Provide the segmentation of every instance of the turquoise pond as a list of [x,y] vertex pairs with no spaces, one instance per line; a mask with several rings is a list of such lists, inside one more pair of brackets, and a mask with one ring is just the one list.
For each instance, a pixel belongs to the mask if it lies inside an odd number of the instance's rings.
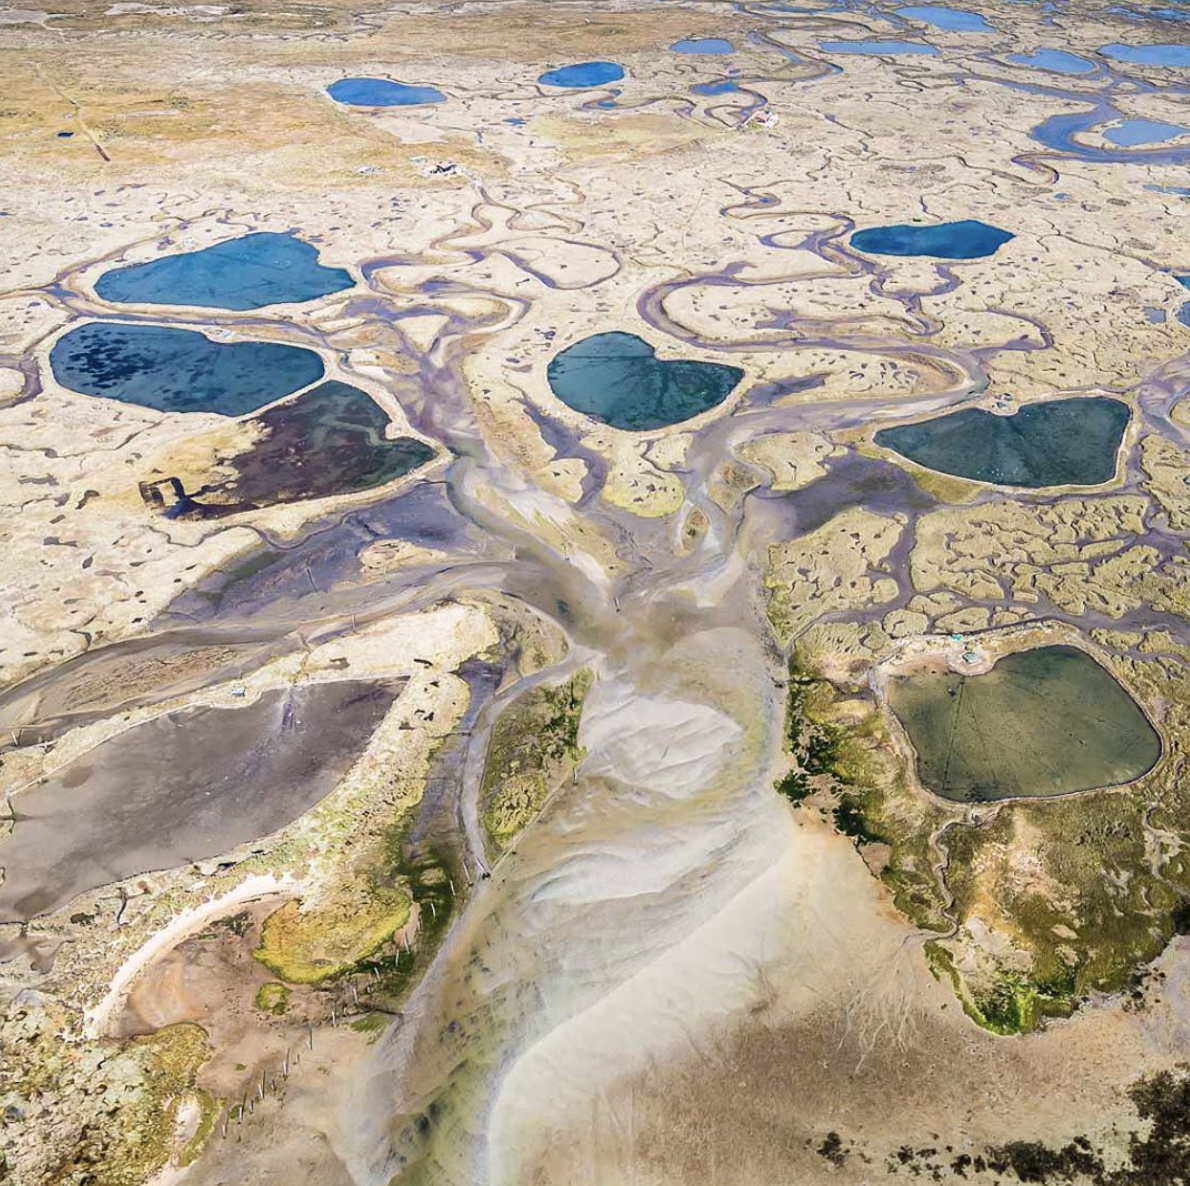
[[624,76],[624,68],[616,63],[605,61],[592,61],[569,65],[548,71],[539,76],[538,82],[543,85],[567,88],[583,88],[601,85],[622,80]]
[[280,343],[215,341],[194,330],[94,321],[67,332],[52,348],[49,361],[55,378],[62,386],[82,394],[103,397],[167,412],[206,412],[235,417],[257,410],[322,378],[324,367],[317,352]]
[[253,233],[198,250],[169,255],[149,262],[117,268],[104,273],[94,286],[100,298],[115,303],[207,307],[238,311],[257,309],[271,304],[308,301],[353,287],[354,281],[347,270],[321,266],[316,248],[289,234]]
[[938,28],[950,31],[989,32],[995,31],[980,14],[966,10],[956,9],[938,5],[912,5],[896,9],[896,13],[903,18],[925,22]]
[[841,40],[820,42],[819,46],[822,51],[831,54],[855,54],[881,56],[924,55],[937,55],[939,51],[930,44],[892,39],[888,40]]
[[974,259],[989,256],[1015,236],[1010,233],[976,220],[965,220],[931,225],[902,224],[864,229],[853,233],[849,242],[855,249],[866,253],[899,256],[924,256],[956,260]]
[[744,371],[734,366],[690,360],[659,360],[653,347],[637,336],[617,331],[587,337],[559,353],[548,365],[548,381],[556,396],[570,408],[621,430],[647,431],[683,422],[721,404],[742,380]]
[[369,107],[405,107],[440,103],[446,100],[445,94],[433,86],[410,85],[386,79],[365,77],[350,77],[336,81],[327,88],[328,95],[335,101],[345,105]]
[[671,50],[678,53],[694,55],[723,55],[735,53],[734,46],[730,41],[720,38],[683,39],[670,45]]
[[925,467],[962,478],[1010,486],[1033,488],[1070,485],[1097,485],[1110,480],[1115,474],[1117,454],[1130,417],[1128,406],[1119,400],[1100,397],[1084,397],[1028,404],[1011,416],[1001,416],[979,409],[965,409],[925,421],[883,429],[875,433],[875,442]]
[[1006,59],[1010,64],[1072,76],[1092,72],[1096,68],[1094,63],[1066,51],[1049,49],[1040,49],[1031,54],[1009,54]]
[[1190,45],[1180,44],[1157,44],[1133,46],[1114,43],[1102,47],[1099,52],[1108,58],[1130,64],[1166,67],[1190,67]]
[[1103,131],[1103,138],[1115,145],[1129,147],[1163,142],[1186,134],[1190,131],[1187,127],[1148,119],[1135,118],[1122,120],[1117,124],[1106,127]]

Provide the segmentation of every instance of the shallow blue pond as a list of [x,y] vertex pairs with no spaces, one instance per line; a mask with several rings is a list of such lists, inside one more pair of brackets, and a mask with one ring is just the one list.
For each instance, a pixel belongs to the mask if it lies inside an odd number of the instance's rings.
[[825,41],[820,43],[820,49],[829,54],[859,54],[885,56],[908,55],[936,55],[939,51],[930,44],[891,39],[889,40],[849,40]]
[[721,404],[742,379],[745,372],[734,366],[690,360],[663,361],[656,358],[654,347],[635,335],[612,331],[587,337],[559,353],[549,364],[547,375],[552,390],[568,407],[622,430],[645,431],[665,427],[687,420]]
[[991,32],[994,30],[979,13],[937,5],[912,5],[896,9],[897,14],[907,19],[923,21],[945,30],[958,31]]
[[853,233],[850,240],[853,247],[866,253],[900,256],[924,256],[960,260],[988,257],[1014,236],[1010,233],[976,220],[964,220],[957,222],[918,226],[902,224],[864,229]]
[[49,355],[54,378],[69,390],[169,412],[212,412],[231,417],[244,415],[321,379],[324,365],[316,352],[286,344],[262,342],[219,342],[195,331],[168,327],[97,322],[82,325],[60,338]]
[[716,55],[731,54],[735,52],[733,44],[728,40],[716,38],[694,39],[679,40],[671,45],[671,50],[678,53],[700,55]]
[[1170,67],[1190,67],[1190,45],[1178,44],[1163,44],[1132,46],[1114,43],[1102,47],[1099,52],[1112,59],[1131,64]]
[[1047,49],[1041,49],[1031,54],[1009,54],[1006,60],[1015,65],[1054,72],[1066,75],[1077,75],[1094,71],[1095,65],[1091,62],[1067,51]]
[[543,85],[570,88],[582,88],[596,86],[618,81],[624,79],[624,68],[615,63],[604,61],[592,61],[562,67],[546,72],[539,76],[538,82]]
[[738,83],[732,80],[718,80],[720,81],[709,82],[693,85],[690,89],[693,93],[703,96],[713,96],[740,91]]
[[435,87],[409,85],[386,79],[362,77],[352,77],[339,80],[329,86],[326,91],[335,101],[346,105],[372,107],[400,107],[440,103],[445,101],[446,95]]
[[117,303],[194,306],[242,311],[280,303],[308,301],[350,288],[354,282],[347,270],[321,266],[316,248],[289,234],[254,233],[198,250],[170,255],[150,262],[118,268],[102,274],[94,288],[102,299]]
[[1029,488],[1069,485],[1096,485],[1110,480],[1115,473],[1117,452],[1130,417],[1128,406],[1117,399],[1085,397],[1028,404],[1009,417],[969,408],[921,422],[882,429],[875,434],[875,442],[933,470],[978,481]]
[[1104,129],[1103,137],[1111,143],[1121,146],[1135,146],[1163,142],[1185,134],[1190,130],[1186,127],[1153,120],[1137,118],[1127,119],[1116,125]]

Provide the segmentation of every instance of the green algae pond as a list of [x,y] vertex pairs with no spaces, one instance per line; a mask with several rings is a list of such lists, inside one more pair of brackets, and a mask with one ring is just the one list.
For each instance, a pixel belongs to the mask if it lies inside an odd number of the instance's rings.
[[1103,397],[1082,397],[1029,404],[1008,417],[973,407],[919,422],[879,430],[874,437],[876,444],[888,448],[929,469],[972,480],[1028,488],[1070,485],[1097,485],[1111,480],[1115,473],[1118,451],[1130,418],[1128,406],[1120,400]]
[[1144,713],[1124,688],[1097,662],[1076,646],[1054,645],[1011,654],[999,660],[988,673],[970,676],[947,672],[918,673],[892,678],[888,691],[890,707],[904,727],[916,753],[918,773],[923,786],[944,798],[960,802],[1049,797],[1130,782],[1152,769],[1161,754],[1161,741]]

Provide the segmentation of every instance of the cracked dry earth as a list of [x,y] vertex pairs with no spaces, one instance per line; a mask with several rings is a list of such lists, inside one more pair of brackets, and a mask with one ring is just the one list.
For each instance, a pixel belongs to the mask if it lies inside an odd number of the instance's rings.
[[[167,5],[56,0],[54,10],[0,9],[0,152],[0,791],[0,1178],[18,1185],[707,1186],[928,1181],[1185,1182],[1190,1113],[1171,1137],[1138,1102],[1135,1085],[1182,1074],[1190,1031],[1190,803],[1180,799],[1190,727],[1187,249],[1190,63],[1180,9],[982,1],[975,9],[659,0]],[[912,740],[888,706],[888,682],[947,669],[970,681],[1007,654],[1057,644],[1091,657],[1123,686],[1160,743],[1157,763],[1063,798],[949,800],[921,782]],[[924,467],[874,441],[880,427],[1082,396],[1111,396],[1129,409],[1109,482],[1021,489]],[[98,395],[55,365],[57,344],[84,325],[203,333],[210,358],[235,342],[301,349],[317,378],[241,413],[157,410],[153,388],[121,386],[145,360],[97,347]],[[266,268],[267,300],[191,287],[172,304],[105,301],[102,275],[257,233],[295,235],[346,277],[306,300]],[[645,342],[583,376],[593,399],[665,401],[722,365],[740,380],[658,427],[630,428],[562,401],[549,364],[568,347],[610,333]],[[958,224],[1005,231],[993,249],[869,250],[857,231]],[[272,391],[279,373],[193,364],[180,349],[166,361],[180,392]],[[326,94],[343,77],[437,87],[433,103],[349,107]],[[594,59],[615,64],[610,81],[562,88],[541,74]],[[1166,1144],[1160,1171],[1137,1168],[1150,1129]]]

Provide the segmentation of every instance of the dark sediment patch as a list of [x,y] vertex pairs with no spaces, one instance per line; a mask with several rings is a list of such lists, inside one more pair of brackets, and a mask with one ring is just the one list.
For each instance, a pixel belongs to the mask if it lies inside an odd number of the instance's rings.
[[1130,416],[1125,403],[1111,398],[1093,397],[1049,401],[1028,405],[1007,417],[972,407],[925,421],[883,429],[874,434],[876,443],[891,449],[924,467],[964,478],[1003,485],[1036,488],[1067,485],[1096,485],[1110,480],[1115,473],[1117,452]]
[[254,419],[262,434],[250,449],[221,461],[218,470],[231,473],[226,478],[214,474],[211,481],[188,493],[177,477],[155,478],[141,483],[142,495],[150,506],[164,510],[172,516],[216,517],[273,505],[360,492],[390,483],[434,459],[434,448],[413,437],[384,438],[388,417],[363,391],[333,380],[312,389],[294,401],[271,408]]
[[921,783],[939,795],[958,802],[1047,797],[1131,782],[1153,768],[1161,754],[1161,740],[1135,701],[1111,675],[1085,652],[1071,646],[1050,646],[1004,656],[985,675],[969,676],[940,671],[892,678],[888,702],[904,726],[916,752]]
[[175,867],[217,855],[283,827],[324,798],[344,777],[399,693],[401,684],[346,681],[271,690],[243,709],[198,707],[167,714],[113,737],[54,775],[12,799],[16,822],[11,834],[0,842],[0,861],[6,876],[0,888],[0,921],[22,921],[60,908],[79,895],[139,873]]

